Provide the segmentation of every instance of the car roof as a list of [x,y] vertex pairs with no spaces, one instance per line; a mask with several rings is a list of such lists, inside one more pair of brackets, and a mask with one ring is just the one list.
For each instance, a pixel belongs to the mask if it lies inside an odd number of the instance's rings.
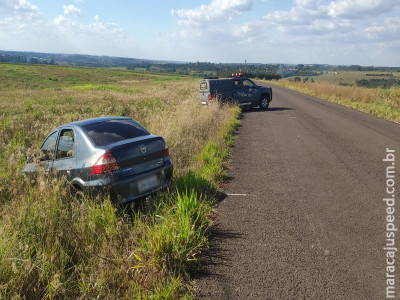
[[82,127],[91,124],[108,121],[113,120],[133,120],[127,117],[118,117],[112,116],[110,117],[101,117],[88,119],[76,121],[59,126],[58,128],[68,126],[75,126]]

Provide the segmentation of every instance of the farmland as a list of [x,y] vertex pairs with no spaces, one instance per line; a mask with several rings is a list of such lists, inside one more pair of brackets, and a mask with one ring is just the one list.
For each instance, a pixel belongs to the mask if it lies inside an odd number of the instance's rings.
[[[1,299],[26,297],[38,299],[49,298],[95,298],[164,299],[191,298],[185,283],[190,279],[190,273],[199,263],[201,254],[208,246],[207,234],[213,214],[211,206],[219,191],[218,185],[225,174],[225,167],[240,113],[238,107],[213,105],[205,108],[197,104],[197,80],[190,77],[142,73],[118,69],[105,69],[33,65],[0,64],[0,295]],[[162,135],[167,141],[175,168],[174,183],[170,190],[137,203],[132,210],[114,206],[107,197],[91,199],[77,200],[70,195],[67,182],[39,175],[34,181],[20,174],[27,157],[35,153],[50,130],[59,125],[76,120],[109,115],[128,116],[143,124],[152,133]]]
[[391,80],[391,79],[396,81],[400,79],[400,72],[391,72],[383,70],[371,71],[351,71],[339,70],[337,71],[325,71],[318,75],[314,76],[298,76],[302,81],[306,81],[321,82],[340,85],[343,86],[349,86],[356,85],[362,81],[387,80]]
[[400,87],[395,85],[389,88],[378,87],[370,88],[356,85],[356,82],[372,80],[381,80],[386,81],[391,79],[396,81],[400,79],[400,73],[394,72],[349,71],[344,71],[340,72],[331,72],[316,76],[309,76],[299,77],[296,81],[294,77],[287,79],[283,79],[276,81],[270,81],[272,83],[310,95],[346,106],[395,122],[400,122]]
[[364,80],[373,79],[390,79],[388,78],[400,79],[400,72],[376,71],[345,71],[339,70],[337,71],[327,71],[320,75],[316,76],[309,77],[309,79],[313,78],[317,82],[324,82],[333,84],[344,85],[350,85],[354,84],[359,80],[366,79]]

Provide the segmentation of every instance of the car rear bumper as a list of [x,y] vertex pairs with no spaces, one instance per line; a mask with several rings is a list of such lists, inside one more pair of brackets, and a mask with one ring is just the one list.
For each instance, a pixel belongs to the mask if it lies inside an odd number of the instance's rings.
[[208,105],[210,104],[209,97],[210,93],[208,92],[199,92],[199,102],[204,105]]
[[117,204],[129,202],[135,200],[135,199],[144,197],[169,186],[172,180],[173,168],[171,161],[170,160],[162,167],[157,168],[150,171],[133,176],[116,179],[112,177],[94,180],[85,182],[81,184],[84,193],[94,196],[105,192],[110,194],[111,199]]

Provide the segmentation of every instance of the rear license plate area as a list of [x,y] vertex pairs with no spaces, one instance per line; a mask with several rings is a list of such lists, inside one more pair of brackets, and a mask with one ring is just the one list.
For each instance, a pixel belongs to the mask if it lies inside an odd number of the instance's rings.
[[155,175],[144,178],[138,181],[137,184],[138,191],[140,194],[151,190],[157,188],[159,184],[158,179],[159,178]]

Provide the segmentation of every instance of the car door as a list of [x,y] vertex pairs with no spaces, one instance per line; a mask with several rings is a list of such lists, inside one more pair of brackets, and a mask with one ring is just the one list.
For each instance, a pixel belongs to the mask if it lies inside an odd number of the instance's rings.
[[76,159],[75,134],[73,129],[68,127],[60,129],[59,139],[58,140],[55,157],[52,168],[57,175],[57,176],[64,177],[68,180],[72,179],[75,173],[76,169]]
[[258,103],[259,99],[258,98],[258,92],[256,86],[252,81],[248,79],[244,79],[243,82],[244,89],[245,93],[245,98],[247,99],[247,103],[248,102],[254,103],[252,104]]
[[47,174],[52,170],[53,162],[55,157],[56,149],[58,134],[58,130],[57,130],[53,132],[52,132],[45,140],[40,149],[39,155],[40,165],[45,171],[46,175]]
[[244,105],[247,100],[246,97],[245,91],[242,83],[242,79],[238,78],[236,78],[232,80],[233,86],[233,97],[236,102],[238,102],[239,106],[240,106]]

